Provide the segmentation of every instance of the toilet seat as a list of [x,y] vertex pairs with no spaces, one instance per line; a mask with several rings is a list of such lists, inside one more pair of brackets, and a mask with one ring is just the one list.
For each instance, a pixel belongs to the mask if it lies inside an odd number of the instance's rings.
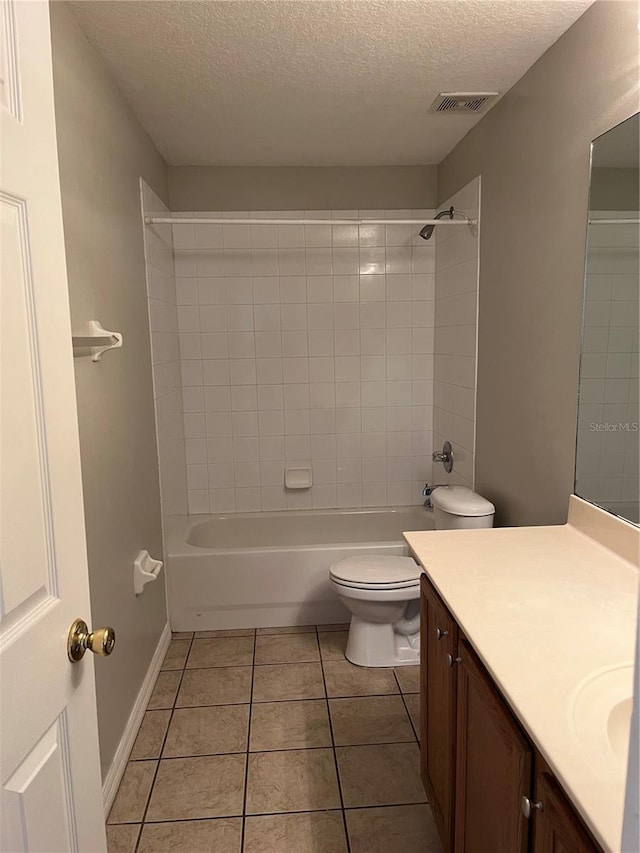
[[346,558],[333,565],[330,569],[330,577],[337,584],[341,586],[356,589],[386,590],[401,589],[409,589],[419,585],[421,568],[412,558],[408,557],[369,555]]
[[415,581],[403,583],[397,583],[381,584],[348,582],[342,581],[332,577],[331,579],[336,586],[352,589],[358,589],[375,591],[376,590],[393,590],[412,589],[419,586],[419,578]]

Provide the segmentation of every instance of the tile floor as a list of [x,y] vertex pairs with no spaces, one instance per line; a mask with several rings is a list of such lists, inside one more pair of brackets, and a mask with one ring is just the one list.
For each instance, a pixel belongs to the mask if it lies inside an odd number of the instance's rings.
[[419,668],[367,669],[354,666],[344,658],[347,625],[174,634],[108,820],[107,831],[109,853],[355,853],[437,853],[441,848],[419,776],[418,726]]

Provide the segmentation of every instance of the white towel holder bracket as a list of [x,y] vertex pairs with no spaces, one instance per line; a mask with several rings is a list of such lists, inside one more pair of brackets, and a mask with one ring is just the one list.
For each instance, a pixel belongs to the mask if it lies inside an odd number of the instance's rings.
[[97,362],[101,360],[104,353],[109,350],[122,347],[123,341],[122,333],[109,331],[104,329],[99,321],[95,320],[91,320],[88,324],[88,330],[86,334],[82,335],[73,335],[72,340],[75,357],[91,356],[92,361]]

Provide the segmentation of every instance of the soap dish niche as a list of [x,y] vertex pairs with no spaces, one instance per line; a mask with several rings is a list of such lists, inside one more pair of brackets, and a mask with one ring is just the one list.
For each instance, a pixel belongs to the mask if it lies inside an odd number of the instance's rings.
[[311,467],[287,467],[285,470],[285,487],[290,490],[307,489],[313,485],[312,471]]

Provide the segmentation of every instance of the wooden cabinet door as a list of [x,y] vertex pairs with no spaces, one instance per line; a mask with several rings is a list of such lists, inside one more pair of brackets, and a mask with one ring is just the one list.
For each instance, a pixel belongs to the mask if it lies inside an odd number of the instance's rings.
[[535,790],[535,799],[538,806],[532,813],[533,827],[533,836],[532,853],[597,853],[601,849],[595,845],[575,814],[573,808],[556,781],[548,772],[537,772]]
[[421,581],[421,768],[422,778],[442,842],[444,853],[449,853],[453,847],[454,786],[455,782],[456,704],[457,685],[455,668],[450,662],[455,658],[458,640],[457,625],[424,574]]
[[531,792],[532,754],[530,748],[504,701],[486,675],[483,667],[465,640],[460,641],[458,651],[458,692],[455,833],[455,853],[524,853],[528,848],[528,822],[521,812],[521,798]]

